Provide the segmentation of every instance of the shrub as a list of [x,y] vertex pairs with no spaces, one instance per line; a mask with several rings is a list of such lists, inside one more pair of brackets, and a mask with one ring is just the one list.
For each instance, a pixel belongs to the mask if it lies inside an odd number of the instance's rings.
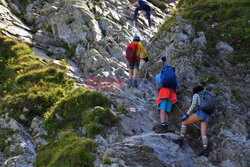
[[[56,133],[62,129],[66,129],[77,128],[82,126],[86,126],[87,135],[92,137],[97,134],[100,133],[102,128],[100,128],[99,124],[110,126],[112,126],[119,121],[117,117],[113,115],[109,108],[111,104],[110,100],[105,96],[100,93],[96,92],[91,92],[83,87],[77,87],[73,91],[69,93],[56,104],[50,111],[46,113],[45,120],[45,128],[50,132],[48,133],[52,135]],[[104,107],[103,108],[91,109],[97,106]],[[56,118],[59,116],[61,119]]]
[[[0,103],[0,110],[9,111],[11,116],[18,120],[20,115],[24,114],[27,119],[25,123],[29,124],[33,117],[38,115],[42,116],[58,99],[64,96],[66,92],[73,88],[74,84],[74,81],[66,78],[65,71],[54,67],[53,63],[48,61],[46,65],[39,59],[41,58],[35,56],[32,50],[29,46],[23,43],[19,43],[15,40],[7,38],[1,35],[0,36],[0,83],[1,85],[0,90],[0,94],[3,98]],[[23,112],[23,108],[27,108],[29,112]],[[2,115],[5,112],[1,112]]]
[[109,157],[107,155],[104,159],[103,157],[102,163],[105,164],[111,164],[112,163]]
[[202,64],[203,66],[209,68],[210,66],[209,62],[207,61],[203,61]]
[[37,162],[35,162],[35,166],[46,166],[51,167],[62,166],[73,167],[77,166],[86,167],[90,167],[94,166],[95,157],[96,151],[96,144],[91,140],[84,140],[76,135],[75,133],[71,132],[66,132],[58,139],[48,144],[49,145],[41,146],[39,149],[39,153],[37,157]]
[[[248,0],[226,0],[228,1],[220,0],[180,0],[177,6],[178,7],[184,6],[185,10],[181,13],[184,18],[188,19],[196,27],[197,31],[204,31],[208,41],[208,52],[215,53],[215,49],[216,44],[220,41],[225,41],[235,48],[239,53],[246,54],[250,52],[248,45],[250,37],[249,33],[250,31],[249,25],[248,21],[250,16],[250,4]],[[216,26],[212,26],[216,22],[219,24]],[[225,34],[222,37],[221,34]]]

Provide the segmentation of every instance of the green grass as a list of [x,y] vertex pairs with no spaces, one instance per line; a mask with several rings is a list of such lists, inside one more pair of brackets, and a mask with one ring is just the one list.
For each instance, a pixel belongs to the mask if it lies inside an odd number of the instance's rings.
[[112,163],[109,157],[107,155],[104,159],[103,157],[102,163],[105,164],[109,164],[110,165]]
[[71,132],[66,132],[58,139],[47,145],[43,146],[39,148],[39,153],[37,157],[37,162],[33,165],[40,167],[46,166],[47,167],[56,167],[61,166],[74,167],[78,166],[85,167],[93,167],[94,165],[96,151],[96,144],[91,140],[84,140],[76,135],[75,133]]
[[210,66],[209,62],[207,61],[203,61],[202,64],[203,66],[209,68]]
[[15,132],[11,129],[7,128],[3,129],[1,129],[0,134],[0,151],[3,153],[9,149],[10,143],[9,143],[5,141],[9,138],[8,137],[13,135],[14,133]]
[[157,37],[159,38],[162,34],[164,31],[170,31],[172,26],[176,25],[176,16],[171,16],[173,17],[168,17],[160,28],[157,33]]
[[208,81],[208,83],[216,83],[220,81],[216,76],[212,75],[211,75],[207,77],[203,77],[200,81],[200,83]]
[[123,103],[119,106],[118,111],[121,112],[122,114],[126,114],[130,111],[126,110],[124,103]]
[[[208,53],[215,53],[215,48],[216,44],[220,41],[224,41],[231,45],[239,54],[248,54],[249,57],[250,49],[248,45],[250,41],[250,25],[248,21],[250,17],[250,0],[205,0],[207,1],[201,0],[180,0],[177,7],[184,6],[185,10],[181,13],[183,17],[189,20],[195,26],[197,31],[204,31],[208,41]],[[211,28],[216,21],[220,25]],[[220,35],[224,33],[224,36]]]
[[[0,116],[8,112],[10,117],[12,117],[28,127],[35,116],[45,116],[44,128],[50,133],[46,138],[49,142],[49,145],[39,147],[37,161],[34,166],[75,166],[92,167],[95,159],[96,149],[96,144],[91,140],[84,140],[71,131],[76,131],[81,127],[85,128],[87,137],[93,137],[98,134],[102,133],[105,127],[109,127],[115,125],[119,120],[110,109],[111,101],[100,93],[96,92],[92,92],[82,87],[75,88],[73,80],[68,79],[65,73],[67,64],[66,60],[61,61],[62,66],[55,65],[51,60],[37,58],[28,45],[24,44],[12,39],[5,37],[0,34],[0,88]],[[9,130],[0,130],[0,151],[4,153],[9,146],[9,144],[5,142],[8,136],[12,134]],[[25,121],[18,118],[24,114]],[[98,108],[93,108],[97,106],[101,106]],[[17,152],[16,154],[21,154]]]
[[167,8],[166,4],[167,3],[161,2],[165,0],[149,0],[147,1],[153,4],[153,5],[158,7],[159,9],[163,10]]
[[[100,93],[96,92],[91,92],[83,87],[78,87],[64,97],[60,99],[56,105],[48,112],[46,113],[45,120],[44,124],[50,135],[53,135],[57,133],[61,130],[65,130],[84,126],[86,129],[86,136],[93,137],[97,134],[101,133],[103,129],[103,125],[109,126],[113,126],[114,124],[118,122],[118,118],[111,112],[109,108],[111,104],[110,100],[105,96]],[[92,109],[97,106],[105,108]],[[61,120],[56,118],[59,116],[63,119]]]
[[48,32],[53,33],[52,26],[50,24],[46,24],[45,26],[45,30]]
[[[0,103],[0,110],[5,111],[9,111],[10,116],[14,117],[15,119],[19,120],[19,117],[22,113],[27,118],[27,122],[24,122],[29,124],[33,117],[40,115],[41,116],[61,97],[62,97],[70,90],[74,87],[74,81],[66,78],[65,70],[61,69],[55,67],[50,60],[47,64],[43,64],[40,58],[36,57],[31,49],[27,45],[5,37],[0,35],[0,84],[1,84],[0,91],[0,95],[2,99]],[[23,108],[26,108],[30,111],[26,112],[23,112]]]
[[235,97],[235,98],[238,102],[242,102],[243,100],[243,98],[240,94],[240,93],[237,88],[233,86],[231,89],[231,91]]

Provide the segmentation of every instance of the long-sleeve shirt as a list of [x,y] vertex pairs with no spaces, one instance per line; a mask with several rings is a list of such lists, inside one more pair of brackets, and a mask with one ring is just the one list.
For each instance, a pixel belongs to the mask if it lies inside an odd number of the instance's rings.
[[193,112],[197,105],[200,105],[200,98],[198,94],[196,94],[193,96],[192,103],[192,104],[187,112],[187,116],[188,115],[192,114],[190,113]]

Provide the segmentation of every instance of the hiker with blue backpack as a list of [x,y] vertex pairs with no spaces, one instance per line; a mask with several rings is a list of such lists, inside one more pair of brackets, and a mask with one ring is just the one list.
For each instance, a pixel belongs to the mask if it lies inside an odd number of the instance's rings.
[[[126,54],[126,58],[128,62],[129,72],[129,79],[127,85],[128,90],[131,86],[133,87],[137,87],[137,80],[136,78],[137,72],[139,68],[140,61],[142,58],[145,62],[149,62],[148,55],[142,44],[141,42],[140,44],[140,37],[138,36],[134,36],[133,38],[133,42],[127,44]],[[144,58],[140,53],[142,52],[144,56]]]
[[[182,117],[183,122],[182,123],[180,135],[181,137],[180,141],[180,145],[182,145],[184,136],[185,136],[187,128],[187,126],[195,123],[200,121],[201,131],[201,135],[202,139],[203,149],[199,156],[208,156],[208,139],[206,135],[209,119],[210,121],[210,116],[213,111],[215,108],[215,101],[212,95],[208,91],[204,90],[203,86],[199,85],[193,88],[193,95],[192,104],[187,112],[187,114]],[[195,111],[193,115],[192,112]]]
[[145,11],[147,16],[149,26],[151,26],[151,17],[150,19],[151,12],[151,8],[148,2],[144,0],[140,0],[131,5],[126,8],[130,9],[129,8],[134,6],[139,5],[135,10],[134,15],[134,21],[136,21],[137,17],[139,11]]
[[[158,92],[157,104],[157,108],[160,112],[160,118],[161,124],[159,128],[155,129],[154,130],[158,133],[164,133],[168,131],[168,113],[170,113],[172,109],[172,105],[177,102],[177,98],[176,93],[179,93],[180,91],[179,83],[178,82],[175,73],[175,67],[168,65],[164,65],[161,70],[161,73],[157,75],[156,76],[156,85]],[[163,57],[162,59],[164,64],[166,57]]]

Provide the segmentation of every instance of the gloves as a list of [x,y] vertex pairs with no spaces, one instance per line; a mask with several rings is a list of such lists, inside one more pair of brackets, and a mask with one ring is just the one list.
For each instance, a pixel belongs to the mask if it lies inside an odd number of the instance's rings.
[[149,61],[148,57],[147,57],[143,59],[146,63],[147,62]]
[[189,116],[190,115],[185,115],[181,118],[183,122],[184,121],[189,117]]
[[129,9],[129,6],[126,8]]

